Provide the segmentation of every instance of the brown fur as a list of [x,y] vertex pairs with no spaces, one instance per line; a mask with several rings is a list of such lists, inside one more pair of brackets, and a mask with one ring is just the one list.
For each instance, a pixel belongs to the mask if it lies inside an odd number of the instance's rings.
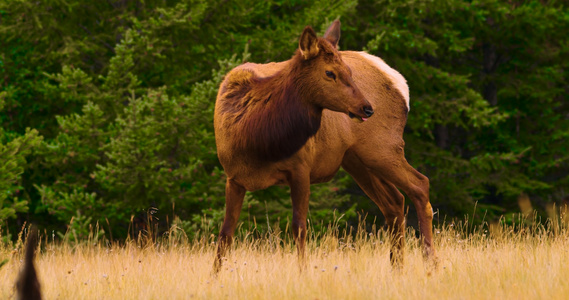
[[[404,154],[403,130],[406,124],[408,108],[402,91],[396,88],[406,83],[400,82],[396,86],[390,77],[361,53],[346,51],[338,52],[336,48],[340,33],[340,22],[334,21],[323,38],[319,38],[315,48],[311,48],[305,40],[306,28],[299,42],[299,50],[291,60],[279,63],[261,64],[246,63],[232,70],[221,85],[216,104],[214,119],[218,156],[228,177],[226,187],[226,216],[220,233],[217,257],[214,266],[215,272],[219,270],[223,256],[231,242],[246,190],[252,191],[278,184],[290,185],[293,208],[293,230],[301,260],[303,260],[310,184],[330,180],[341,166],[350,173],[366,193],[378,206],[386,217],[388,227],[393,233],[391,261],[395,263],[402,262],[404,241],[404,198],[397,188],[404,191],[414,203],[417,208],[426,257],[435,261],[435,252],[432,243],[432,211],[428,196],[429,180],[406,162]],[[360,121],[366,118],[365,109],[370,110],[370,103],[377,114],[364,122],[353,122],[348,115],[355,116]],[[331,83],[325,81],[325,70],[334,70],[338,79]]]
[[42,300],[40,285],[37,276],[34,264],[35,249],[37,245],[37,230],[33,229],[28,235],[26,243],[24,266],[20,273],[16,284],[17,290],[17,295],[16,299],[21,300]]
[[[300,92],[297,84],[286,74],[265,78],[257,78],[250,70],[236,71],[231,76],[232,81],[226,88],[227,92],[223,95],[227,101],[220,106],[220,110],[225,112],[227,125],[239,130],[240,139],[234,141],[234,148],[247,150],[256,156],[259,160],[276,161],[290,157],[304,145],[308,139],[316,133],[320,125],[321,109],[312,107],[297,100]],[[298,55],[296,59],[300,60]]]

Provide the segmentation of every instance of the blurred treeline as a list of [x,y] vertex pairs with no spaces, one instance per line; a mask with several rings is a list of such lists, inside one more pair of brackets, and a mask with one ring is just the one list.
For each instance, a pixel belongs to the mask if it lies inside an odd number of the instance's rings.
[[[0,227],[15,233],[25,220],[62,234],[71,228],[76,238],[85,237],[94,224],[116,239],[144,228],[150,217],[163,228],[175,223],[191,234],[208,226],[216,230],[224,214],[224,175],[216,156],[212,119],[216,90],[226,71],[246,60],[261,63],[289,59],[297,47],[297,40],[305,25],[311,25],[321,34],[336,17],[342,21],[341,49],[364,50],[379,56],[405,76],[411,90],[411,107],[406,134],[406,155],[411,164],[431,179],[431,200],[439,216],[460,217],[468,214],[491,219],[518,211],[516,198],[528,194],[538,211],[552,203],[560,204],[569,193],[569,10],[565,1],[427,0],[332,1],[280,0],[267,1],[247,0],[115,0],[93,1],[67,0],[0,0]],[[368,212],[371,219],[381,214],[346,174],[341,172],[331,183],[313,186],[310,220],[313,227],[343,215],[346,222],[358,222],[358,213]],[[288,188],[278,187],[247,195],[242,214],[244,226],[261,228],[285,223],[291,214]]]

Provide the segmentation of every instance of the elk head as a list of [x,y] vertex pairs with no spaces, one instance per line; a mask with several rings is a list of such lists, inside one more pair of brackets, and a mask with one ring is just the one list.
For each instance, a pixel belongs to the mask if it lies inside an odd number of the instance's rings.
[[300,70],[302,81],[307,83],[303,84],[302,91],[309,94],[308,98],[313,105],[330,110],[344,113],[351,117],[363,122],[373,115],[374,111],[371,105],[364,96],[354,82],[351,69],[343,62],[340,52],[337,49],[337,45],[340,35],[340,21],[335,21],[330,27],[323,38],[319,38],[311,27],[307,26],[304,30],[300,38],[299,47]]

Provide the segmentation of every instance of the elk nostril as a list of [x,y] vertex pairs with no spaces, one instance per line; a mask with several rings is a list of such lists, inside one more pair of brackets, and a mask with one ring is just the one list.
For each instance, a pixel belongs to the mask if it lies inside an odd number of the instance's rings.
[[367,117],[371,117],[374,113],[374,110],[370,107],[365,107],[364,106],[363,111]]

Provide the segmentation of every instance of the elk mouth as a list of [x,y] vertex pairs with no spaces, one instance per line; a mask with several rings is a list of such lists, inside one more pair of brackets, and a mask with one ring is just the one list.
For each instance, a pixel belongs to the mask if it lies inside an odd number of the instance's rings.
[[364,122],[368,120],[368,117],[362,117],[355,114],[351,112],[349,112],[348,115],[351,119],[355,119],[361,122]]
[[348,116],[353,119],[356,119],[362,122],[367,121],[369,117],[371,117],[374,113],[374,111],[372,107],[368,105],[364,106],[363,106],[361,110],[357,114],[350,111],[348,111]]

